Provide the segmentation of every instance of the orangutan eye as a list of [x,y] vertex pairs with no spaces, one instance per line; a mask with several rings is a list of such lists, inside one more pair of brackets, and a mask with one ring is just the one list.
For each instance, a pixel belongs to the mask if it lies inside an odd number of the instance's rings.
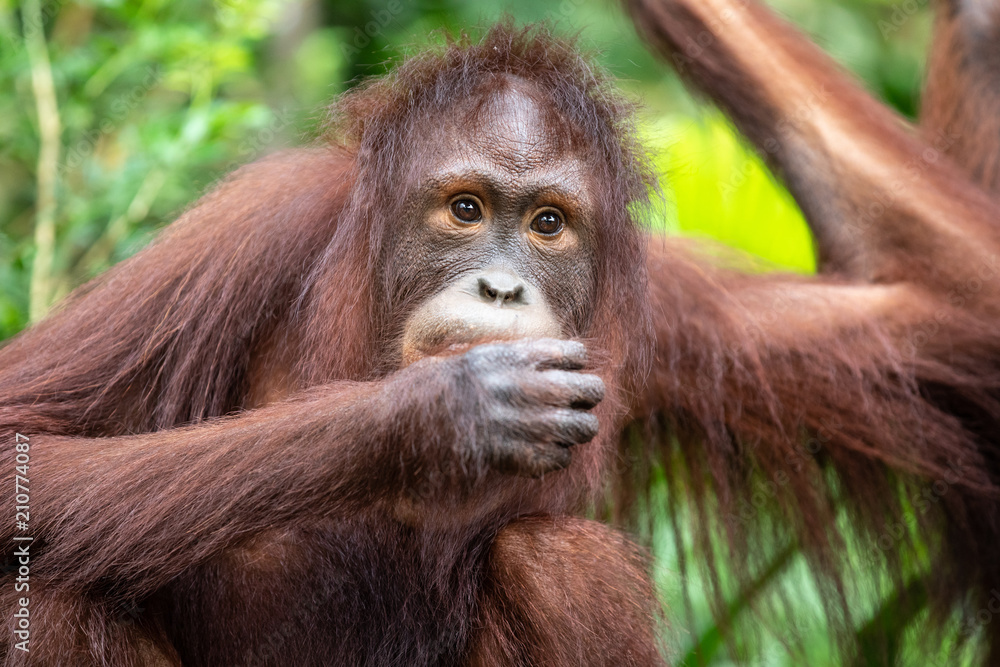
[[560,212],[550,209],[542,212],[537,215],[532,222],[530,228],[536,233],[547,236],[553,236],[559,233],[563,228],[563,218]]
[[473,199],[465,197],[454,200],[451,205],[451,210],[453,214],[459,221],[470,224],[482,220],[482,213],[479,204]]

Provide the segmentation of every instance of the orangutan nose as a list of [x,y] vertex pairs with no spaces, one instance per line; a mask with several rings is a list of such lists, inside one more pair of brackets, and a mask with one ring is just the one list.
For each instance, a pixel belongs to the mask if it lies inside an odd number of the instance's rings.
[[478,277],[478,292],[483,301],[501,306],[519,306],[527,304],[526,287],[522,280],[517,275],[504,271],[494,270],[486,272]]

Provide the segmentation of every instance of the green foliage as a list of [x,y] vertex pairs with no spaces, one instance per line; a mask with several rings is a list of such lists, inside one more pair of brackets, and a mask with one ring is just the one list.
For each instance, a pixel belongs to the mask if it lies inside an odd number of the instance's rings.
[[[274,2],[247,2],[224,6],[160,2],[46,5],[43,9],[52,76],[55,83],[61,138],[57,172],[56,241],[50,302],[57,301],[77,285],[147,244],[152,231],[171,219],[227,169],[254,158],[274,141],[279,112],[268,103],[255,48],[271,35],[280,6]],[[10,336],[26,323],[30,268],[36,249],[33,236],[39,145],[39,122],[31,78],[33,66],[24,46],[24,35],[39,28],[4,6],[0,58],[0,168],[5,176],[0,183],[0,267],[4,279],[0,291],[0,338]]]
[[741,143],[727,124],[715,115],[700,122],[689,117],[664,117],[649,134],[662,137],[649,143],[655,146],[665,146],[654,156],[669,203],[663,223],[665,230],[695,236],[709,237],[767,260],[778,267],[808,272],[815,269],[810,233],[798,208],[782,186],[776,183],[759,158]]

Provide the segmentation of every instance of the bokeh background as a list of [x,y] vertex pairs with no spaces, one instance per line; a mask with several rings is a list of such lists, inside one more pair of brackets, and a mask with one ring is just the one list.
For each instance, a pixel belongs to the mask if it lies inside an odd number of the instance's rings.
[[[382,74],[402,57],[446,32],[475,31],[506,14],[521,22],[550,20],[561,33],[578,35],[580,44],[641,104],[641,130],[662,178],[664,204],[649,223],[668,233],[709,236],[757,255],[775,267],[807,272],[814,266],[809,236],[794,203],[715,111],[690,97],[672,72],[649,55],[616,4],[601,0],[495,0],[473,3],[456,0],[116,0],[82,1],[0,0],[0,341],[17,333],[77,286],[137,250],[225,173],[268,152],[311,139],[330,99],[367,76]],[[835,634],[824,623],[822,603],[793,545],[778,550],[773,565],[750,587],[731,587],[722,624],[713,620],[697,562],[682,576],[678,562],[685,549],[655,516],[652,529],[640,535],[654,550],[656,578],[670,617],[664,634],[680,664],[840,665],[834,653]],[[916,113],[931,22],[926,0],[772,0],[771,5],[791,18],[876,94],[908,117]],[[952,665],[963,662],[949,640],[933,651],[919,641],[926,610],[899,606],[862,586],[858,586],[857,635],[864,647],[868,637],[890,638],[889,646],[860,655],[858,664]],[[876,581],[880,575],[859,563],[859,581]]]

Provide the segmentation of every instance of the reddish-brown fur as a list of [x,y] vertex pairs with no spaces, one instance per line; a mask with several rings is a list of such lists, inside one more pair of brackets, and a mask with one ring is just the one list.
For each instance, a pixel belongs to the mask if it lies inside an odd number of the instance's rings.
[[[1000,18],[994,2],[943,2],[939,12],[941,38],[924,113],[929,134],[961,137],[949,144],[929,143],[866,93],[805,38],[753,0],[632,0],[627,4],[650,42],[687,80],[715,100],[785,180],[815,233],[821,270],[818,278],[749,275],[710,264],[665,243],[652,242],[649,263],[657,333],[657,358],[639,414],[649,415],[650,456],[684,464],[667,467],[670,487],[692,493],[696,509],[695,541],[714,582],[716,557],[730,554],[746,576],[765,570],[770,557],[761,545],[800,544],[818,576],[829,615],[839,628],[855,624],[858,566],[847,562],[849,540],[864,560],[863,572],[884,566],[901,593],[899,618],[919,612],[925,598],[933,601],[937,628],[946,615],[958,611],[963,639],[975,635],[982,623],[974,618],[1000,584],[1000,208],[988,191],[995,188],[995,165],[1000,152],[995,109],[999,88],[987,78],[971,79],[996,59],[996,41],[963,41],[976,4],[986,12],[990,26],[976,25],[977,34],[997,34]],[[959,77],[944,69],[944,54],[969,52]],[[983,629],[993,665],[1000,655],[1000,631]],[[729,549],[713,547],[720,533]]]
[[[741,576],[753,576],[768,559],[761,545],[798,541],[819,577],[833,621],[852,622],[845,540],[876,546],[886,524],[914,524],[934,576],[920,581],[941,612],[981,609],[1000,582],[1000,325],[1000,207],[988,192],[1000,138],[977,138],[978,151],[937,154],[788,26],[747,0],[633,0],[629,7],[654,46],[725,110],[786,180],[815,231],[823,273],[814,278],[741,273],[680,243],[649,239],[647,288],[641,241],[625,207],[642,198],[649,179],[631,139],[627,110],[562,42],[498,28],[482,42],[420,57],[341,102],[326,146],[283,154],[242,169],[143,252],[77,293],[57,313],[0,350],[0,434],[7,452],[16,430],[32,437],[33,664],[146,664],[153,660],[206,664],[336,663],[415,664],[656,664],[655,609],[641,556],[617,532],[577,517],[614,486],[612,511],[625,520],[651,465],[665,464],[671,490],[696,502],[696,544],[713,579],[717,556],[734,556]],[[390,349],[410,302],[397,292],[391,264],[394,188],[409,177],[408,137],[456,91],[489,84],[493,73],[522,75],[547,92],[568,144],[590,156],[604,216],[600,288],[587,338],[595,367],[608,384],[598,440],[575,448],[571,468],[536,481],[498,475],[454,446],[472,437],[477,407],[434,373],[449,361],[430,359],[395,373]],[[867,550],[899,589],[920,600],[902,565],[913,540],[905,533],[886,547]],[[14,608],[10,582],[3,582],[3,607]],[[24,664],[25,657],[7,647],[6,664]],[[628,433],[645,435],[638,459]],[[953,95],[976,95],[960,78]],[[846,510],[852,534],[834,519]],[[965,116],[959,135],[976,131]],[[765,487],[764,504],[747,504]]]
[[[657,611],[634,550],[608,529],[569,517],[596,500],[627,404],[649,359],[650,332],[641,236],[626,207],[645,198],[650,179],[628,127],[628,108],[569,46],[552,35],[500,26],[478,44],[461,43],[411,59],[393,74],[350,93],[335,106],[327,139],[312,149],[284,153],[243,168],[163,233],[156,243],[73,295],[57,312],[0,350],[0,432],[11,456],[15,431],[31,437],[32,639],[30,658],[5,642],[7,664],[142,664],[151,654],[186,664],[456,664],[504,664],[514,654],[557,665],[574,656],[615,656],[638,665],[660,662],[653,629]],[[479,406],[467,387],[453,386],[449,359],[426,359],[397,372],[396,340],[419,295],[407,294],[394,253],[394,225],[413,224],[400,210],[403,190],[420,164],[416,129],[447,112],[457,91],[485,99],[513,76],[532,82],[545,97],[562,145],[584,158],[590,170],[599,219],[595,301],[587,312],[589,353],[608,390],[598,409],[603,435],[575,450],[573,467],[540,480],[508,476],[486,468],[475,442]],[[518,597],[526,586],[549,595],[557,582],[606,582],[604,587],[569,587],[546,610]],[[531,635],[500,626],[517,621],[539,626]],[[14,609],[13,585],[4,585],[3,609]],[[531,572],[555,567],[549,582]]]
[[994,192],[1000,190],[1000,151],[996,151],[1000,126],[1000,8],[987,0],[939,0],[934,7],[937,13],[932,50],[928,62],[928,78],[921,111],[920,125],[927,142],[938,150],[948,154],[971,179]]

